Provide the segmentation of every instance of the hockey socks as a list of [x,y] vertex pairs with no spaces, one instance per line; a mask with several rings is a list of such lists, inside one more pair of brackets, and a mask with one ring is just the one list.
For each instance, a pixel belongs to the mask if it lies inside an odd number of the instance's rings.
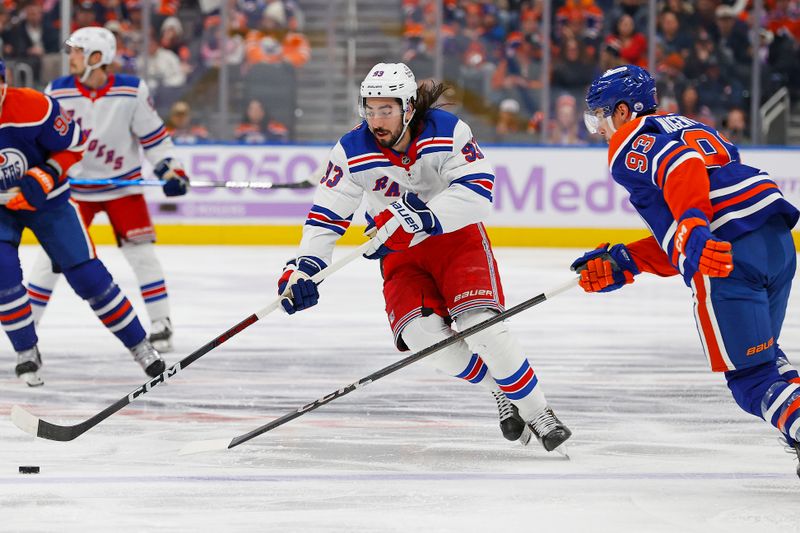
[[140,343],[145,337],[145,332],[140,323],[132,306],[129,301],[114,282],[104,265],[96,258],[64,271],[65,277],[78,295],[88,302],[100,320],[126,347],[130,348]]
[[33,348],[37,343],[38,339],[34,327],[31,307],[26,289],[20,282],[11,288],[0,289],[0,321],[13,346],[15,351],[20,352]]

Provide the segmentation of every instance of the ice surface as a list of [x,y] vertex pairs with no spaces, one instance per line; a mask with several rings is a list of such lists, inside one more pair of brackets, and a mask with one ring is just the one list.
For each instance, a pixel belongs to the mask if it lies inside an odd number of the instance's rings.
[[[5,340],[5,368],[0,371],[0,531],[474,531],[561,532],[580,531],[715,532],[800,531],[800,485],[793,460],[777,442],[775,430],[736,407],[721,376],[709,372],[694,329],[689,294],[680,279],[638,278],[635,284],[611,295],[586,295],[575,288],[512,319],[511,326],[528,353],[556,414],[573,429],[569,461],[536,446],[525,448],[502,439],[492,396],[472,385],[443,376],[418,363],[229,451],[179,457],[178,450],[193,440],[234,438],[402,358],[393,348],[384,312],[377,263],[359,259],[326,280],[318,308],[290,317],[275,311],[75,441],[62,443],[34,439],[13,426],[8,415],[16,403],[48,421],[73,424],[87,418],[146,382],[146,375],[62,280],[40,327],[44,388],[28,389],[13,376],[14,355]],[[172,299],[176,352],[167,355],[170,365],[273,300],[275,280],[292,249],[263,247],[175,247],[159,247]],[[566,268],[579,250],[497,249],[508,306],[562,284],[571,275]],[[100,246],[99,252],[139,310],[143,309],[134,278],[117,249]],[[796,361],[800,338],[797,299],[793,297],[782,336],[783,348]],[[19,475],[18,465],[41,465],[40,475]],[[29,268],[35,249],[22,247],[23,265]]]

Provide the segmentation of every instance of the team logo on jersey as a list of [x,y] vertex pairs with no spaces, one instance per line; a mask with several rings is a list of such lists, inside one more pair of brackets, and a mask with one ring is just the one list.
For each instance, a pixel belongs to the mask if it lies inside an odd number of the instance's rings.
[[12,148],[7,148],[0,151],[0,189],[7,189],[18,184],[18,181],[27,170],[27,160],[24,154],[19,150]]
[[410,159],[407,155],[403,155],[402,160],[401,158],[401,163],[406,166],[410,164],[411,160]]

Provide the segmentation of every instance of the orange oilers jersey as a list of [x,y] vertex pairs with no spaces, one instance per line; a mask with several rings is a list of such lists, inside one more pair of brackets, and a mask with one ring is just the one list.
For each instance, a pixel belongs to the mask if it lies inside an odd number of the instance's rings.
[[84,141],[80,128],[66,111],[60,107],[57,101],[35,90],[22,88],[8,88],[0,116],[0,191],[19,186],[20,180],[28,170],[46,163],[58,170],[60,175],[53,189],[48,195],[48,205],[65,201],[69,198],[69,185],[66,179],[66,172],[74,164],[81,159],[84,147]]
[[[642,254],[647,248],[649,257],[635,257],[636,262],[665,263],[666,257],[654,258],[655,242],[671,258],[677,222],[688,208],[700,209],[709,220],[711,231],[720,239],[731,240],[761,226],[773,215],[783,215],[791,228],[795,225],[800,214],[783,196],[777,185],[766,172],[741,164],[738,148],[713,128],[680,115],[667,114],[641,117],[623,125],[612,137],[609,144],[609,166],[613,179],[629,192],[631,203],[648,226],[655,240],[652,246],[640,246]],[[664,275],[663,266],[645,270]]]

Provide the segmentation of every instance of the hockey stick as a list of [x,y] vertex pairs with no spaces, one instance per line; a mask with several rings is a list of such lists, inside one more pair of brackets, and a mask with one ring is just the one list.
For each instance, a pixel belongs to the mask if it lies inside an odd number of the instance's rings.
[[18,194],[20,190],[19,187],[12,187],[12,188],[2,192],[0,192],[0,205],[5,205],[13,198]]
[[185,455],[204,452],[231,449],[320,407],[399,370],[461,340],[515,315],[575,286],[578,278],[574,278],[567,283],[532,298],[431,346],[396,362],[314,401],[303,406],[249,432],[230,439],[201,440],[190,442],[179,451],[179,455]]
[[[308,180],[290,183],[283,183],[248,181],[199,181],[193,180],[189,182],[190,187],[211,188],[246,189],[306,189],[314,187],[314,183]],[[166,180],[150,179],[120,180],[114,179],[100,179],[96,180],[86,179],[70,178],[70,184],[77,185],[106,185],[129,186],[163,186]]]
[[[11,419],[16,426],[29,434],[50,440],[61,441],[70,441],[81,435],[120,410],[158,385],[167,381],[201,357],[270,313],[279,308],[281,298],[279,297],[267,306],[246,318],[211,341],[207,343],[127,395],[83,422],[73,425],[58,425],[41,419],[17,405],[12,406]],[[371,241],[368,241],[343,258],[317,273],[311,279],[318,283],[362,255],[368,248]]]

